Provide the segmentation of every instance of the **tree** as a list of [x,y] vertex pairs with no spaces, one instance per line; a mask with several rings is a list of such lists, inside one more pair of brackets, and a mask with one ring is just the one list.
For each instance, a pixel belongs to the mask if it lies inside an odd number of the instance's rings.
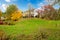
[[0,18],[1,20],[2,13],[1,9],[0,12]]
[[42,9],[44,10],[40,10],[40,9],[36,12],[38,12],[38,18],[40,15],[40,18],[50,20],[56,20],[57,19],[56,16],[57,18],[57,13],[55,9],[50,5],[45,5],[45,7],[44,5]]
[[45,10],[44,12],[45,16],[43,16],[47,19],[52,20],[56,20],[57,19],[56,16],[57,18],[57,13],[55,9],[50,5],[46,5],[48,6],[44,6]]
[[13,5],[9,5],[7,8],[6,13],[7,19],[11,19],[11,14],[16,11],[18,10],[17,6],[12,4]]
[[29,2],[28,6],[29,16],[28,14],[29,18],[31,18],[31,13],[33,10],[33,8],[31,4]]
[[60,20],[60,7],[59,10],[57,10],[58,17],[57,15],[58,20]]
[[18,11],[20,10],[16,11],[13,13],[12,12],[11,19],[11,20],[15,20],[15,21],[22,17],[22,11]]
[[47,2],[53,6],[54,5],[58,3],[59,4],[60,4],[60,0],[46,0]]

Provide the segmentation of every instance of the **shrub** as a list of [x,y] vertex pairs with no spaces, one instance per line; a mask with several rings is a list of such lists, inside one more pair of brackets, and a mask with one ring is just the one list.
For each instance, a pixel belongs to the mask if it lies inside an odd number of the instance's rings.
[[0,25],[3,25],[4,23],[1,19],[0,21]]

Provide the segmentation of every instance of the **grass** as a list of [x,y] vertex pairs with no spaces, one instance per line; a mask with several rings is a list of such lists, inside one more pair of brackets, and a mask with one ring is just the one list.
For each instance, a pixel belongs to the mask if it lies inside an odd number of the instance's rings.
[[[48,29],[52,30],[51,33],[52,31],[55,32],[59,30],[60,30],[60,21],[48,20],[44,20],[36,18],[29,18],[31,19],[27,18],[25,19],[20,19],[17,23],[16,21],[16,25],[0,25],[0,30],[4,30],[8,35],[12,35],[12,34],[16,35],[21,34],[27,34],[25,35],[30,34],[31,34],[38,31],[38,30],[43,29],[41,30]],[[54,39],[54,38],[53,37],[53,39]]]
[[42,29],[41,28],[54,29],[60,29],[59,25],[60,27],[59,23],[60,25],[60,21],[52,21],[50,20],[46,21],[48,20],[43,20],[36,18],[32,18],[30,19],[21,19],[18,23],[17,21],[16,25],[0,25],[0,30],[4,30],[5,31],[9,34],[16,33],[14,34],[20,33],[24,33],[22,32],[27,33],[29,33],[34,31],[38,29],[38,28]]

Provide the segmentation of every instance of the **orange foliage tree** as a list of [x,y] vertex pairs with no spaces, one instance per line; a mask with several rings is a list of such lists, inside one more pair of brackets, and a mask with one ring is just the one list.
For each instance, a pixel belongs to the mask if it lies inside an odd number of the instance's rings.
[[22,11],[19,11],[19,10],[16,5],[12,4],[11,6],[10,4],[8,8],[7,6],[6,14],[7,20],[18,20],[22,15]]
[[11,20],[17,20],[21,18],[22,16],[22,11],[18,11],[20,10],[13,12],[11,15]]

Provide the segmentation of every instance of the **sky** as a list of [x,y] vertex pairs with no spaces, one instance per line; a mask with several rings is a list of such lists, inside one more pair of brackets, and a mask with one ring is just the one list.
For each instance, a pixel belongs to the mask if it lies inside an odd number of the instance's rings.
[[[0,9],[3,11],[5,11],[8,5],[13,4],[17,5],[18,9],[24,11],[28,9],[29,8],[28,4],[31,4],[33,8],[38,8],[44,5],[47,5],[49,3],[45,0],[0,0]],[[58,9],[60,7],[57,3],[55,6],[52,6],[56,9]]]

